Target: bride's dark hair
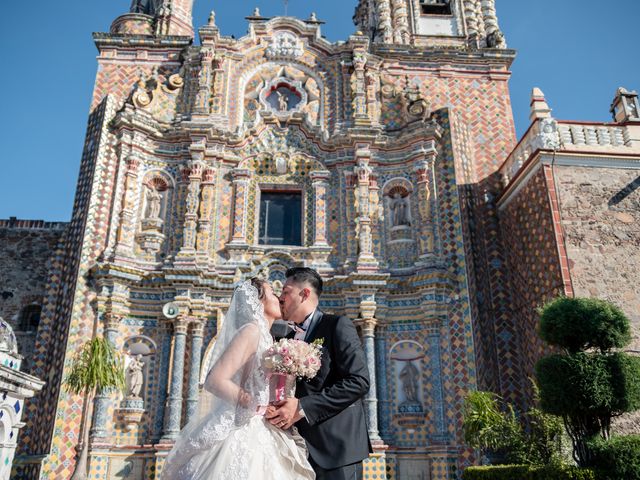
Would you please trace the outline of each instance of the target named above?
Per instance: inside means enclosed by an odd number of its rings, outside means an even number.
[[[251,285],[255,287],[258,291],[258,297],[261,301],[264,297],[265,291],[264,287],[267,282],[259,278],[255,277],[250,279],[250,281]]]

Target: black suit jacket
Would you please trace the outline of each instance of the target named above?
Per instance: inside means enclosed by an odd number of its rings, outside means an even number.
[[[305,341],[311,342],[317,339],[323,339],[321,367],[316,377],[310,380],[298,380],[296,390],[296,397],[300,399],[300,405],[306,416],[295,424],[307,444],[311,458],[323,469],[332,469],[358,462],[368,457],[371,450],[362,398],[368,392],[370,383],[368,371],[360,339],[352,322],[348,317],[331,315],[316,310]]]

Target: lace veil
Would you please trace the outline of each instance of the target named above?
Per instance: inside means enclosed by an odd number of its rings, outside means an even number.
[[[213,349],[209,371],[200,394],[197,414],[184,428],[167,458],[162,471],[162,480],[187,478],[198,475],[200,453],[211,448],[216,442],[224,441],[234,427],[243,425],[254,415],[259,407],[268,404],[268,385],[262,365],[262,357],[264,352],[272,343],[262,304],[259,298],[258,290],[249,281],[245,281],[235,290],[227,313]]]

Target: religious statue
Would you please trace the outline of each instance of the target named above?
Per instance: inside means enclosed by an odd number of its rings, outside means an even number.
[[[282,155],[277,155],[275,158],[276,173],[281,174],[285,174],[287,171],[287,162],[286,158]]]
[[[279,91],[276,91],[276,92],[278,96],[278,105],[279,111],[284,112],[288,111],[288,101],[287,96],[286,96]]]
[[[402,389],[405,395],[405,403],[419,403],[418,392],[418,384],[420,377],[420,371],[414,366],[412,362],[408,361],[400,372],[399,377],[402,383]]]
[[[147,197],[147,209],[145,218],[152,219],[156,219],[160,217],[160,213],[162,197],[161,193],[153,187],[148,187]]]
[[[133,355],[126,371],[128,390],[127,397],[132,398],[141,398],[140,395],[144,382],[143,372],[144,364],[142,360],[142,355]]]
[[[407,226],[411,224],[409,218],[407,197],[403,197],[399,192],[395,192],[390,202],[390,208],[392,212],[392,226]]]

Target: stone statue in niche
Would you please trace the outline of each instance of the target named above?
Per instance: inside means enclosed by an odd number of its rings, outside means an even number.
[[[420,372],[411,361],[407,361],[404,366],[399,375],[400,380],[402,383],[402,389],[405,396],[405,403],[410,404],[415,404],[420,403],[418,396],[418,384],[420,377]]]
[[[139,399],[144,382],[143,368],[145,364],[142,360],[142,355],[137,354],[132,357],[126,371],[126,377],[128,389],[126,397]]]
[[[275,162],[276,172],[279,174],[285,174],[287,171],[287,159],[282,155],[277,155],[275,158]]]
[[[287,96],[286,96],[279,91],[276,91],[277,96],[278,106],[279,111],[284,112],[288,111],[288,101]]]
[[[146,197],[147,207],[145,218],[150,219],[157,219],[160,217],[160,213],[162,200],[162,194],[157,190],[153,187],[149,186]]]
[[[402,196],[399,192],[395,192],[392,197],[390,201],[390,207],[392,214],[392,226],[407,226],[412,225],[409,218],[408,203],[408,199],[406,196]]]

